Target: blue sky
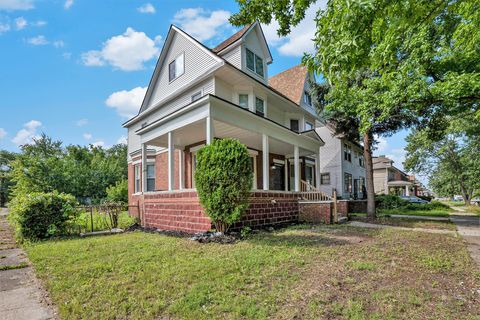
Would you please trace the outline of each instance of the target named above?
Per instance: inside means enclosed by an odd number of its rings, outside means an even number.
[[[178,1],[70,0],[0,0],[0,46],[1,50],[0,69],[1,92],[0,109],[0,149],[18,151],[18,145],[30,142],[32,138],[43,132],[68,144],[95,144],[107,147],[124,140],[126,133],[121,124],[138,109],[170,24],[174,23],[211,48],[236,30],[226,22],[229,15],[237,11],[236,1]],[[280,39],[275,35],[275,25],[266,26],[264,30],[274,58],[268,73],[273,75],[299,63],[303,52],[312,50],[311,39],[314,33],[314,13],[318,7],[325,5],[321,0],[307,14],[307,19],[294,29],[289,37]],[[390,155],[399,166],[404,156],[403,152],[405,131],[382,140],[376,153]]]

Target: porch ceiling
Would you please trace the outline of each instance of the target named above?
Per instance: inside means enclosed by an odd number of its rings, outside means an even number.
[[[262,135],[258,133],[246,130],[217,120],[213,120],[214,138],[233,138],[238,139],[241,143],[245,144],[248,148],[260,151],[262,150]],[[206,124],[205,120],[201,120],[173,131],[173,141],[176,148],[182,148],[191,145],[200,143],[206,141]],[[272,153],[282,155],[293,155],[293,145],[281,141],[271,137],[269,139],[269,152]],[[149,145],[152,145],[166,148],[168,145],[167,134],[160,136],[149,142]],[[299,147],[300,156],[307,156],[313,153],[309,151]]]

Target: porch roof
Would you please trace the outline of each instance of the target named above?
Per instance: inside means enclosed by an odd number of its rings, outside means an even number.
[[[387,185],[390,186],[394,187],[397,186],[409,186],[413,185],[412,182],[400,180],[391,180],[393,181],[388,181]]]

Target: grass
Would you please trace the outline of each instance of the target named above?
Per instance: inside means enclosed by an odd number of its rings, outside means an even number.
[[[212,243],[202,244],[186,239],[139,232],[133,232],[113,236],[40,242],[29,244],[26,249],[38,276],[44,281],[53,301],[58,305],[61,318],[68,319],[292,319],[389,319],[400,318],[423,319],[474,319],[480,312],[480,296],[476,291],[480,284],[480,276],[461,239],[446,235],[386,230],[370,230],[345,226],[307,226],[303,225],[272,232],[253,233],[247,240],[228,245]]]
[[[420,219],[410,218],[395,218],[387,216],[379,215],[374,223],[378,224],[412,228],[435,229],[439,229],[455,231],[456,229],[455,225],[449,221],[437,221]],[[362,213],[353,213],[348,216],[353,220],[367,222],[371,222],[366,220],[366,214]]]
[[[480,206],[476,206],[477,205],[473,206],[470,206],[466,207],[466,211],[470,213],[474,213],[475,214],[480,215]]]
[[[448,217],[449,215],[450,210],[443,209],[423,210],[409,210],[401,208],[397,208],[399,209],[380,209],[378,212],[380,216],[391,215],[410,215],[423,216],[444,217]]]
[[[82,212],[76,220],[72,229],[74,233],[85,232],[91,232],[91,218],[89,212]],[[112,228],[110,220],[108,215],[94,212],[92,216],[93,220],[93,227],[94,231],[108,230],[108,229]],[[120,213],[118,217],[118,228],[124,229],[130,226],[135,223],[135,218],[130,216],[126,211]]]
[[[0,265],[0,271],[16,269],[20,269],[23,268],[28,267],[28,264],[24,262],[21,263],[16,265]]]

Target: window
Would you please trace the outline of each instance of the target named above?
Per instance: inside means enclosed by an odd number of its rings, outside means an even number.
[[[141,174],[140,165],[138,164],[137,163],[134,167],[134,193],[136,193],[140,192],[140,188]]]
[[[170,82],[174,80],[184,73],[184,53],[180,55],[174,60],[169,64],[169,80]]]
[[[291,119],[290,122],[290,129],[296,132],[299,132],[299,120],[295,119]]]
[[[348,173],[344,173],[344,191],[347,192],[351,193],[352,191],[352,186],[353,182],[352,175]]]
[[[366,185],[365,184],[365,178],[363,177],[359,177],[359,191],[363,193],[364,189]]]
[[[198,92],[194,94],[191,96],[191,101],[193,102],[201,98],[202,95],[201,92]]]
[[[322,173],[320,176],[320,184],[323,185],[329,185],[330,183],[330,173]]]
[[[307,121],[305,123],[305,131],[313,130],[314,127],[313,124]]]
[[[344,144],[344,160],[351,162],[352,160],[352,151],[350,146],[346,144]]]
[[[243,108],[248,109],[248,94],[239,94],[239,106],[241,106]]]
[[[304,91],[304,103],[309,106],[312,106],[312,99],[310,94],[306,91]]]
[[[264,77],[264,72],[263,59],[255,54],[251,51],[248,49],[246,49],[246,62],[247,68],[259,75],[259,76]]]
[[[153,164],[148,164],[147,167],[147,190],[145,191],[155,191],[155,165]]]
[[[359,162],[359,166],[364,167],[365,165],[364,159],[362,155],[359,153],[359,159],[358,157]]]
[[[264,116],[264,100],[260,99],[261,98],[256,97],[256,101],[255,103],[256,109],[256,113],[259,115]]]

